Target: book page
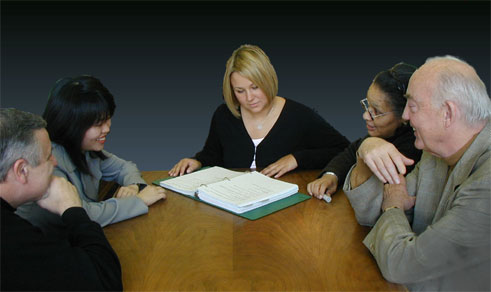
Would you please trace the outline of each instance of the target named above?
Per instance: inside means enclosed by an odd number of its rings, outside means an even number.
[[[161,186],[172,190],[181,193],[189,195],[193,195],[200,186],[207,185],[236,177],[244,174],[243,172],[233,171],[220,167],[215,166],[207,169],[201,170],[188,174],[163,181],[159,182]]]
[[[236,177],[229,181],[223,181],[205,186],[203,186],[198,189],[198,193],[201,199],[202,195],[211,197],[215,202],[219,201],[239,207],[243,207],[263,201],[266,203],[271,198],[280,196],[287,193],[295,193],[299,190],[297,185],[270,178],[257,172],[252,172]]]

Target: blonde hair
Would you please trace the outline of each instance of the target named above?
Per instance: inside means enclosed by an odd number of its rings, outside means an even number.
[[[238,118],[240,117],[239,106],[240,105],[235,95],[230,81],[230,77],[232,73],[236,72],[248,79],[261,89],[267,97],[270,102],[271,102],[278,92],[278,81],[276,73],[267,55],[257,46],[245,44],[236,49],[226,63],[226,69],[223,82],[223,94],[225,102],[233,115]]]

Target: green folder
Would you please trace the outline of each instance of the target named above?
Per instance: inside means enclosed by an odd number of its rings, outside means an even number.
[[[178,193],[179,194],[197,201],[199,201],[228,212],[236,215],[250,220],[254,220],[258,219],[275,212],[296,204],[302,202],[311,198],[312,197],[301,193],[297,193],[282,199],[263,206],[243,213],[236,213],[201,200],[194,196],[190,196]],[[160,182],[174,177],[168,177],[163,179],[153,181],[152,183],[155,185],[160,186]]]

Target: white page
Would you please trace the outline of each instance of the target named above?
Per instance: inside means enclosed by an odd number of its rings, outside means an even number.
[[[177,192],[192,196],[200,186],[204,185],[208,185],[217,182],[233,178],[244,174],[243,172],[233,171],[220,167],[217,166],[198,171],[178,177],[159,182],[161,186]]]
[[[298,186],[293,184],[270,178],[257,172],[252,172],[236,177],[229,181],[223,181],[205,186],[200,187],[198,190],[198,194],[202,200],[206,200],[208,197],[212,203],[222,202],[225,204],[221,207],[227,208],[227,205],[237,206],[239,208],[254,204],[262,201],[266,204],[270,203],[270,199],[284,197],[283,194],[293,194],[298,192]]]

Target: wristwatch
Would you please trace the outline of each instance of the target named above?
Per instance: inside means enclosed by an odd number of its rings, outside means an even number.
[[[138,190],[139,192],[143,190],[147,185],[148,184],[139,183],[135,184],[138,186]]]

